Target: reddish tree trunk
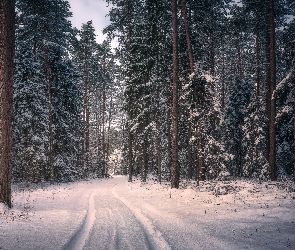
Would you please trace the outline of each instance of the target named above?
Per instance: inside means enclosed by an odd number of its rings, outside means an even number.
[[[12,156],[12,102],[13,94],[12,96],[13,88],[13,63],[14,59],[15,37],[14,25],[15,21],[15,2],[12,0],[0,0],[0,202],[3,202],[11,208],[11,178]]]
[[[269,96],[269,124],[269,156],[270,174],[270,178],[273,182],[277,179],[276,170],[276,131],[275,120],[276,112],[275,99],[272,97],[276,87],[276,66],[275,43],[275,32],[274,9],[274,0],[268,0],[269,18],[269,26],[268,24],[269,30],[269,68]]]
[[[242,80],[243,71],[242,70],[242,66],[241,51],[240,38],[238,38],[237,42],[237,46],[238,62],[238,72],[240,80]]]
[[[178,154],[178,36],[177,13],[177,0],[172,0],[172,20],[173,54],[173,80],[172,103],[172,126],[171,130],[172,138],[172,154],[171,175],[171,188],[179,188],[179,177]]]
[[[222,88],[221,92],[222,90],[221,96],[222,94],[221,99],[221,106],[222,110],[224,110],[225,102],[225,70],[224,55],[223,57],[222,72]]]
[[[186,4],[185,0],[182,0],[181,2],[182,14],[185,28],[186,34],[186,40],[187,44],[188,54],[190,69],[190,74],[193,74],[194,72],[194,63],[193,52],[191,42],[190,31],[187,19],[188,19],[187,16]],[[190,120],[188,120],[188,149],[187,147],[188,153],[188,178],[191,179],[192,177],[192,157],[191,146],[190,141],[192,133],[191,134],[192,129],[192,125]]]
[[[260,36],[258,31],[256,34],[256,47],[255,45],[256,53],[256,95],[257,97],[260,96],[260,76],[261,72],[260,65],[261,58],[260,57]]]
[[[54,174],[53,157],[53,131],[52,127],[53,123],[52,118],[52,101],[51,92],[50,73],[50,69],[48,55],[48,49],[46,49],[45,53],[46,73],[47,88],[48,104],[49,125],[49,160],[50,180],[52,184],[54,182],[54,178],[55,172]]]
[[[185,0],[182,0],[181,2],[182,14],[185,28],[186,34],[186,38],[188,53],[190,68],[190,73],[191,75],[194,71],[194,61],[192,47],[191,43],[190,32],[187,20],[187,16],[186,5]]]
[[[293,107],[293,139],[294,137],[293,146],[293,159],[294,163],[292,164],[294,164],[293,169],[293,179],[295,183],[295,59],[294,59],[293,60],[293,65],[292,74],[291,78],[292,76],[293,94],[293,98],[294,102]],[[294,57],[295,52],[295,48],[293,48],[293,59]]]

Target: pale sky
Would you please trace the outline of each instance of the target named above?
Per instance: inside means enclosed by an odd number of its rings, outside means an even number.
[[[86,23],[91,20],[95,29],[95,34],[96,32],[97,38],[96,39],[98,43],[102,43],[106,36],[102,34],[102,29],[107,26],[110,22],[109,18],[110,17],[106,16],[109,12],[110,7],[107,7],[107,3],[103,0],[68,0],[71,7],[70,10],[73,14],[73,16],[70,20],[73,26],[80,29],[82,25],[82,23]],[[112,47],[116,46],[116,42],[112,42]]]

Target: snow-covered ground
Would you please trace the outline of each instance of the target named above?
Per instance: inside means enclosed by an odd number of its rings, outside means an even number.
[[[180,189],[169,189],[169,183],[159,184],[151,179],[146,183],[141,183],[138,179],[131,183],[127,182],[126,177],[116,177],[108,179],[100,179],[74,183],[51,186],[47,185],[27,188],[20,185],[14,187],[13,198],[14,207],[10,211],[0,203],[0,249],[30,249],[141,249],[280,249],[295,249],[295,185],[291,182],[267,182],[261,183],[241,181],[223,182],[201,182],[198,188],[194,182],[182,181]]]

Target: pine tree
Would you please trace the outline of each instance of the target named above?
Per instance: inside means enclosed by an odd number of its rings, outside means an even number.
[[[79,102],[79,92],[77,84],[77,74],[71,61],[70,56],[72,43],[75,39],[75,33],[67,19],[70,15],[68,2],[63,0],[47,1],[30,1],[22,0],[17,2],[18,14],[15,80],[14,86],[15,92],[14,113],[14,151],[15,155],[14,166],[14,176],[29,181],[39,181],[44,180],[57,181],[70,180],[75,174],[77,155],[76,147],[80,137],[77,133],[80,129],[76,115],[80,113]],[[68,147],[61,147],[66,143]],[[71,130],[67,129],[69,125]]]
[[[229,168],[231,176],[242,176],[242,166],[244,162],[245,152],[242,147],[243,143],[243,129],[247,108],[249,104],[251,95],[251,91],[252,87],[248,81],[243,80],[241,81],[238,76],[235,82],[233,82],[230,89],[230,93],[226,104],[225,115],[225,136],[226,146],[228,153],[232,155],[232,159]]]

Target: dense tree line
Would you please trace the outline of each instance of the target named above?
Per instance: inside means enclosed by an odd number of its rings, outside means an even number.
[[[68,19],[71,15],[69,3],[63,0],[40,0],[36,1],[22,0],[17,0],[15,4],[16,12],[15,29],[16,41],[10,40],[15,48],[13,93],[12,138],[12,167],[8,167],[12,173],[12,180],[16,182],[20,181],[28,183],[46,181],[52,182],[69,181],[84,178],[102,176],[107,174],[107,165],[111,147],[111,129],[113,101],[116,97],[110,97],[114,92],[115,65],[109,42],[97,44],[91,20],[82,26],[80,31],[73,27]],[[14,21],[9,21],[10,28]],[[3,101],[8,102],[3,97]]]
[[[179,178],[194,178],[198,181],[206,179],[240,177],[275,180],[294,177],[294,111],[293,83],[294,74],[294,3],[290,1],[249,1],[245,0],[238,4],[229,0],[203,1],[158,1],[154,0],[136,1],[111,0],[113,7],[110,12],[111,24],[104,30],[110,37],[117,36],[119,40],[120,61],[125,79],[125,107],[126,117],[123,138],[125,160],[123,168],[129,171],[129,181],[135,175],[141,174],[141,178],[144,182],[148,173],[155,174],[160,182],[163,178],[170,181],[172,187],[178,187]]]
[[[16,181],[32,182],[49,181],[71,181],[82,178],[108,176],[110,167],[117,169],[111,162],[113,152],[121,152],[123,156],[120,160],[120,174],[128,174],[130,182],[135,175],[146,181],[148,174],[156,176],[158,181],[171,181],[171,187],[178,188],[180,178],[194,179],[198,182],[207,179],[252,178],[273,180],[291,178],[295,174],[294,117],[295,85],[294,2],[290,0],[280,0],[242,1],[238,4],[229,0],[200,1],[170,0],[105,0],[113,5],[109,13],[111,24],[103,30],[108,34],[109,40],[97,45],[92,21],[83,24],[80,30],[74,29],[68,19],[71,15],[69,3],[64,0],[23,0],[11,1],[1,0],[0,11],[1,20],[0,27],[1,80],[0,133],[1,146],[0,199],[10,205],[10,175]],[[119,45],[114,52],[110,46],[110,39],[118,37]],[[13,59],[14,63],[14,78],[12,86]]]

